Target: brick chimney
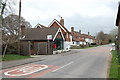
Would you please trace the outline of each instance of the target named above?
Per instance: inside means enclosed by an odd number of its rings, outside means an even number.
[[[63,26],[64,24],[64,20],[61,16],[60,22]]]
[[[88,32],[88,35],[90,35],[90,32]]]
[[[74,27],[71,27],[71,32],[74,32]]]
[[[24,36],[25,34],[26,29],[25,25],[21,25],[21,36]]]
[[[81,34],[81,30],[79,30],[80,35]]]

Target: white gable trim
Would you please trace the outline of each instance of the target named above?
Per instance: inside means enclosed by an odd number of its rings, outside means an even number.
[[[53,39],[53,41],[54,41],[58,34],[60,32],[62,36],[63,40],[65,40],[65,39],[60,28],[59,28]]]
[[[50,27],[55,21],[66,33],[67,31],[62,27],[64,26],[62,26],[58,23],[56,19],[54,19],[50,24],[48,27]]]
[[[39,23],[33,28],[37,28],[39,26],[41,29],[42,27]]]

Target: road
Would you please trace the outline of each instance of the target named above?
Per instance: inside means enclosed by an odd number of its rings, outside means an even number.
[[[111,45],[103,45],[105,46],[101,46],[87,49],[76,49],[72,50],[68,53],[62,53],[57,55],[53,55],[46,57],[44,57],[44,60],[39,62],[36,62],[24,65],[19,66],[12,68],[6,69],[2,71],[1,72],[3,76],[3,78],[13,78],[11,77],[18,78],[107,78],[107,75],[109,63],[110,53]],[[32,68],[33,67],[35,68]]]

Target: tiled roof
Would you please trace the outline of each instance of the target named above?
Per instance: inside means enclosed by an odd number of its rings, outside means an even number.
[[[58,20],[54,19],[65,29],[68,33],[70,33],[65,26],[61,24]]]
[[[82,38],[84,37],[78,32],[74,31],[75,32],[71,32],[71,34],[73,37],[73,41],[86,41]]]
[[[36,28],[45,28],[47,27],[43,25],[38,23],[35,27]]]
[[[86,34],[80,34],[85,38],[95,39],[93,36]]]
[[[39,24],[42,28],[45,28],[46,26]]]
[[[32,28],[27,30],[26,32],[27,32],[24,39],[21,40],[47,40],[47,35],[52,35],[52,37],[54,37],[59,28],[55,27],[51,27],[49,28]]]

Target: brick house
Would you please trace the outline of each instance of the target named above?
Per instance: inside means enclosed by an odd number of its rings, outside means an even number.
[[[91,36],[88,31],[88,34],[81,34],[85,40],[86,41],[86,45],[96,44],[96,40],[95,37]]]
[[[74,31],[74,27],[71,27],[71,31],[72,39],[72,44],[71,45],[77,46],[82,45],[86,45],[86,44],[85,40],[81,34],[81,30],[78,31],[80,32]]]
[[[71,34],[64,25],[64,19],[62,19],[62,16],[60,22],[58,20],[54,19],[50,24],[48,27],[59,27],[61,30],[65,39],[64,44],[64,50],[67,51],[65,50],[70,50],[70,46],[72,41],[72,37]]]
[[[96,44],[96,39],[92,36],[91,36],[88,31],[88,34],[82,34],[80,29],[79,32],[75,31],[74,32],[74,27],[71,27],[72,40],[72,44],[70,45],[78,45],[76,46],[81,45],[87,45]]]
[[[49,54],[53,54],[53,49],[54,49],[53,47],[55,43],[56,45],[56,49],[63,49],[63,47],[64,37],[60,28],[56,27],[48,27],[50,28],[46,27],[41,27],[43,28],[38,27],[36,28],[31,28],[27,30],[26,29],[26,34],[24,36],[21,40],[21,54],[24,55],[29,55],[38,54],[36,55],[43,54],[45,55]],[[50,38],[48,41],[48,37]]]

